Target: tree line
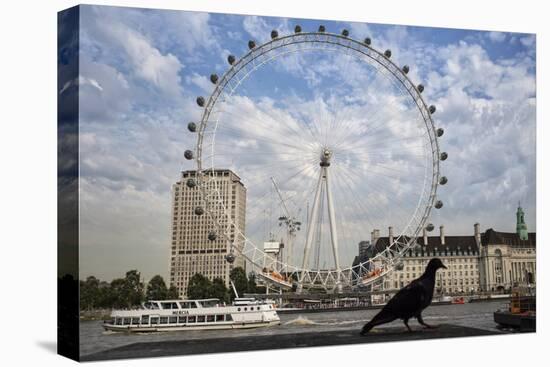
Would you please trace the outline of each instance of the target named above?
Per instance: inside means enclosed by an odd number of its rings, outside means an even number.
[[[190,278],[187,289],[187,298],[192,299],[217,298],[226,303],[231,302],[235,297],[234,293],[231,287],[227,288],[222,278],[214,278],[212,281],[200,273],[197,273]],[[231,271],[229,276],[234,285],[237,292],[241,298],[246,293],[261,293],[265,292],[265,287],[261,287],[257,286],[254,273],[250,273],[248,277],[242,267],[234,267]]]
[[[80,310],[88,310],[102,308],[131,308],[140,304],[147,299],[171,299],[178,298],[178,292],[176,287],[172,286],[168,288],[164,280],[160,275],[156,275],[148,282],[147,287],[141,280],[141,274],[136,270],[131,270],[126,273],[124,278],[118,278],[111,281],[112,282],[101,281],[94,276],[87,277],[86,280],[80,280]]]
[[[80,280],[80,310],[87,310],[110,308],[131,308],[139,305],[144,301],[149,300],[180,299],[177,288],[172,284],[169,288],[161,275],[155,275],[146,285],[141,280],[141,274],[136,270],[131,270],[126,273],[124,278],[117,278],[110,282],[102,281],[91,275],[84,280]],[[187,291],[187,298],[191,299],[210,298],[217,298],[224,302],[231,302],[234,297],[232,290],[227,287],[221,277],[211,280],[198,272],[189,279]],[[230,278],[233,282],[237,291],[241,297],[245,293],[256,293],[265,291],[265,289],[256,285],[254,273],[247,276],[245,272],[241,267],[235,267],[230,274]]]

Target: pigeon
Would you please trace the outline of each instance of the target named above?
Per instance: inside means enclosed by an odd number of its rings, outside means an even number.
[[[427,328],[433,327],[424,322],[421,314],[424,309],[429,306],[432,300],[435,285],[436,273],[439,268],[448,269],[439,258],[432,258],[429,262],[423,275],[411,282],[396,293],[376,316],[364,325],[360,334],[364,336],[375,326],[391,322],[397,319],[402,319],[409,332],[412,331],[408,324],[410,318],[416,318],[420,324]]]

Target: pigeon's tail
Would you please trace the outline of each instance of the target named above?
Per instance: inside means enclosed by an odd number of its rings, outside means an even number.
[[[361,335],[365,335],[375,326],[387,323],[394,321],[394,320],[398,318],[392,314],[388,313],[383,310],[380,312],[362,328]]]

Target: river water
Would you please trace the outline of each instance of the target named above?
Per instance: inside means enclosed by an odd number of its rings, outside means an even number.
[[[254,335],[271,335],[318,331],[324,331],[355,328],[359,331],[363,325],[375,315],[379,310],[360,310],[358,311],[347,311],[292,314],[280,314],[281,325],[265,328],[234,330],[205,330],[145,333],[125,333],[104,331],[101,321],[81,321],[80,326],[80,341],[81,355],[86,355],[129,344],[140,342],[154,342],[172,340],[185,340],[207,338],[216,338],[222,336],[227,338]],[[493,301],[491,302],[468,303],[461,305],[442,305],[429,307],[423,313],[424,322],[431,324],[451,324],[470,327],[498,332],[493,317],[493,311],[507,308],[507,302]],[[377,328],[401,326],[405,328],[401,320]],[[413,329],[421,327],[415,320],[411,320],[409,324]]]

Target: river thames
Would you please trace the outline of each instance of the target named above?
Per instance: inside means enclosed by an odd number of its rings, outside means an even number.
[[[318,313],[280,313],[281,325],[266,328],[226,330],[203,330],[168,332],[136,333],[107,332],[102,328],[102,321],[81,321],[80,326],[80,354],[84,356],[135,343],[140,343],[170,341],[179,341],[216,338],[228,338],[247,337],[257,335],[277,335],[357,329],[357,333],[365,323],[380,310],[357,310],[353,311],[322,312]],[[449,324],[480,329],[496,333],[507,333],[498,329],[493,319],[493,312],[499,309],[507,309],[507,301],[493,301],[489,302],[470,303],[459,305],[444,305],[432,306],[425,310],[423,314],[425,322],[435,325],[442,324]],[[375,332],[383,332],[385,328],[403,327],[404,335],[406,328],[400,320],[375,328]],[[411,320],[410,325],[414,330],[422,328],[415,320]],[[405,334],[403,340],[407,339]]]

